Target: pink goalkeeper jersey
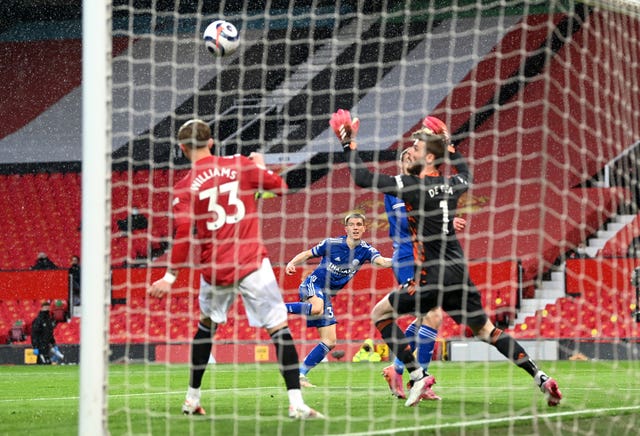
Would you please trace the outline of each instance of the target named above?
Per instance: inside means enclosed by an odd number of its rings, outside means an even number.
[[[262,239],[255,197],[256,190],[266,190],[281,193],[287,189],[287,185],[280,176],[269,170],[257,166],[252,160],[240,155],[223,157],[209,156],[194,163],[190,172],[181,180],[175,184],[173,207],[175,236],[171,254],[171,264],[173,268],[185,267],[189,256],[190,242],[193,224],[196,230],[196,244],[200,245],[200,263],[199,267],[204,278],[208,283],[225,286],[233,284],[260,267],[262,260],[268,255]]]

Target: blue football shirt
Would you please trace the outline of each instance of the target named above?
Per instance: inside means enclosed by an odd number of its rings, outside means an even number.
[[[311,251],[314,257],[322,257],[321,262],[311,275],[305,279],[305,283],[313,281],[316,286],[336,292],[343,288],[362,266],[365,262],[371,262],[380,255],[379,251],[364,241],[360,241],[359,245],[351,249],[347,243],[347,236],[346,235],[336,238],[328,238],[322,241],[311,249]]]

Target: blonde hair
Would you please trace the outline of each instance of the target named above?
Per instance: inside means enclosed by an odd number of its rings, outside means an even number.
[[[366,218],[364,214],[358,212],[354,212],[349,214],[344,218],[344,225],[346,225],[348,224],[348,220],[352,218],[358,218],[362,219],[366,224]]]

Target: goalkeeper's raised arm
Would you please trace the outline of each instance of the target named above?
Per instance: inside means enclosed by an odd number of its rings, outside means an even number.
[[[463,190],[467,189],[471,179],[471,175],[466,160],[449,142],[448,136],[435,134],[432,130],[426,127],[414,133],[412,137],[415,141],[413,148],[417,142],[424,142],[427,146],[426,152],[432,156],[426,156],[426,162],[412,150],[408,153],[409,161],[406,175],[391,176],[379,173],[372,173],[366,166],[357,152],[357,144],[355,140],[359,127],[359,122],[357,118],[352,119],[348,110],[339,109],[330,119],[330,125],[343,146],[344,153],[353,179],[356,185],[365,188],[369,188],[392,195],[401,197],[402,186],[415,183],[415,176],[419,179],[428,176],[434,176],[441,165],[448,158],[456,169],[457,174],[449,179],[449,183]]]
[[[352,119],[349,110],[340,109],[333,114],[330,120],[330,124],[334,132],[342,144],[347,162],[348,162],[350,171],[356,185],[365,188],[372,188],[390,194],[398,193],[399,185],[395,177],[377,173],[375,174],[370,172],[361,159],[357,151],[357,146],[355,138],[359,129],[359,122],[358,118]]]

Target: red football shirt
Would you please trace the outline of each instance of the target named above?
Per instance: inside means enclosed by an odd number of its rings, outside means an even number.
[[[198,266],[206,281],[218,285],[231,285],[259,268],[267,253],[263,243],[255,196],[257,190],[266,190],[281,193],[287,189],[287,185],[281,177],[269,170],[257,166],[252,160],[240,155],[223,157],[209,156],[194,163],[189,173],[174,185],[173,215],[175,234],[170,260],[173,268],[186,267],[189,251],[192,242],[200,245],[200,262]],[[195,237],[192,233],[195,226]]]

